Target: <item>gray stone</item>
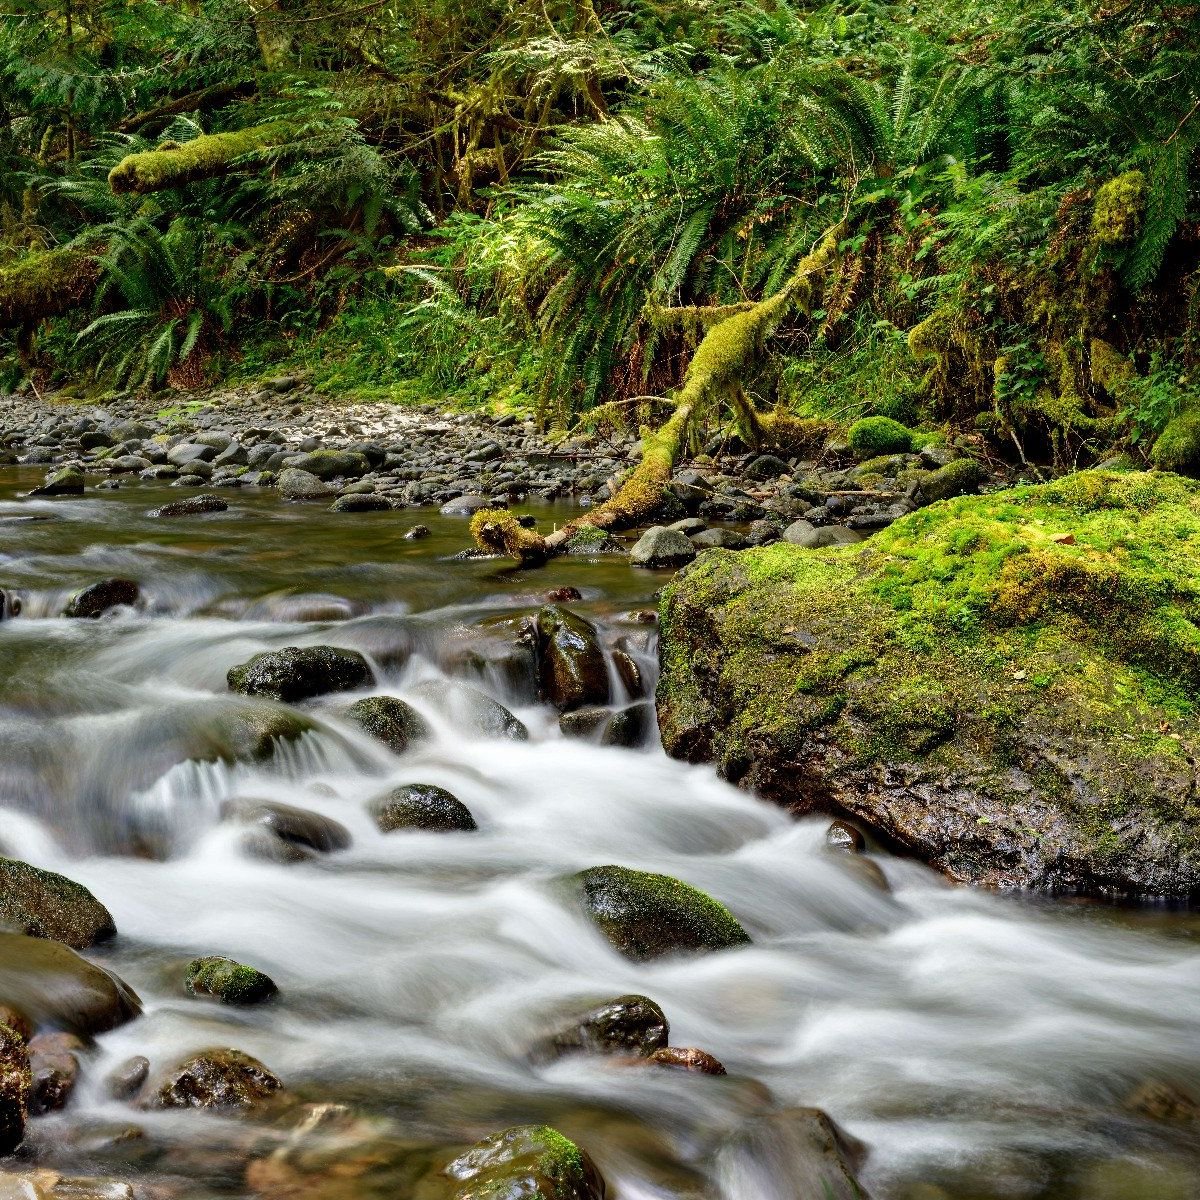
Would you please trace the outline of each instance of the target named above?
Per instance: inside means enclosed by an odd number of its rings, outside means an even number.
[[[646,531],[631,550],[630,560],[633,565],[654,568],[679,566],[691,561],[696,557],[696,549],[685,534],[658,525]]]

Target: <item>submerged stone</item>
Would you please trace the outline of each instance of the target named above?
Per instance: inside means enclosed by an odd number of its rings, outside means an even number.
[[[202,515],[223,512],[229,508],[228,503],[222,498],[209,494],[202,494],[177,501],[171,502],[151,512],[149,516],[157,518],[173,518],[194,515]]]
[[[550,1126],[527,1125],[510,1128],[483,1140],[447,1165],[441,1173],[459,1186],[452,1194],[453,1200],[515,1200],[526,1197],[530,1200],[605,1200],[605,1183],[589,1156],[576,1145]]]
[[[400,786],[370,802],[368,808],[379,830],[385,833],[401,830],[414,830],[438,832],[467,832],[477,830],[478,826],[469,809],[448,790],[431,784],[416,783]]]
[[[35,937],[60,941],[76,949],[82,949],[114,936],[116,929],[111,915],[86,887],[61,875],[34,867],[20,860],[0,858],[0,927]]]
[[[252,800],[233,800],[226,803],[223,815],[230,819],[256,826],[272,838],[293,847],[322,854],[349,848],[351,836],[348,830],[338,822],[305,809],[273,802]],[[281,852],[281,860],[290,860],[291,856]]]
[[[227,1004],[244,1005],[258,1004],[274,996],[278,990],[273,980],[263,972],[226,957],[210,956],[193,960],[188,964],[185,975],[185,985],[190,993],[212,996]]]
[[[593,867],[570,878],[585,911],[616,949],[637,962],[674,954],[714,951],[750,943],[750,938],[729,910],[704,892],[673,877],[613,865]]]
[[[263,696],[290,703],[329,693],[352,690],[368,686],[373,682],[374,676],[365,658],[357,651],[328,646],[291,647],[259,653],[246,662],[229,669],[227,677],[230,690],[248,695]]]
[[[668,1045],[669,1023],[663,1011],[653,1000],[641,995],[626,995],[605,1002],[583,1012],[549,1038],[544,1045],[544,1050],[554,1055],[560,1055],[580,1052],[596,1054],[630,1054],[647,1057]]]
[[[524,741],[528,739],[528,728],[505,707],[480,690],[469,685],[454,680],[427,680],[413,689],[413,694],[436,711],[459,731],[470,732],[487,737]]]

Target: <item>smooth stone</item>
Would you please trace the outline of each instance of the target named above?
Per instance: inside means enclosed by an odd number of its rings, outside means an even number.
[[[193,515],[201,515],[226,511],[229,507],[226,500],[210,494],[202,494],[182,500],[171,502],[151,512],[149,516],[159,518],[170,518]]]
[[[217,456],[218,451],[216,447],[195,442],[185,442],[170,448],[167,452],[167,461],[174,466],[181,468],[191,467],[200,462],[209,463]]]
[[[542,695],[561,712],[593,704],[607,704],[611,694],[607,662],[594,625],[570,610],[556,605],[547,605],[538,612],[537,624],[539,684]]]
[[[347,708],[343,715],[396,754],[403,754],[413,742],[424,740],[433,735],[427,720],[410,705],[398,698],[389,696],[374,696],[362,699]]]
[[[683,565],[693,560],[697,552],[689,538],[681,532],[656,525],[647,530],[635,544],[630,553],[631,565],[653,568],[673,567]]]
[[[299,456],[289,462],[288,467],[311,475],[322,481],[328,481],[338,478],[358,478],[366,474],[371,468],[365,455],[351,451],[327,450],[315,450]]]
[[[282,842],[323,854],[349,848],[352,835],[339,822],[302,808],[266,801],[244,800],[230,800],[223,808],[223,817],[247,824],[260,826]]]
[[[136,1055],[126,1060],[111,1071],[105,1080],[105,1089],[108,1095],[115,1099],[128,1099],[137,1093],[148,1078],[151,1064],[146,1056]]]
[[[539,1049],[555,1057],[578,1052],[596,1054],[631,1054],[647,1057],[668,1045],[669,1023],[662,1009],[654,1001],[643,995],[625,995],[598,1005],[573,1018],[571,1022],[552,1035]]]
[[[152,1087],[150,1093],[143,1102],[143,1107],[158,1109],[189,1108],[221,1109],[257,1107],[283,1089],[280,1079],[257,1059],[235,1049],[217,1048],[194,1053],[172,1067]]]
[[[398,787],[368,803],[368,810],[381,832],[386,833],[402,830],[414,830],[436,832],[468,832],[477,830],[478,826],[469,809],[449,791],[433,784],[415,783]]]
[[[246,662],[230,668],[226,676],[230,689],[246,695],[263,696],[290,703],[329,693],[354,690],[371,685],[375,677],[365,658],[357,651],[330,646],[300,647],[289,646],[277,651],[260,652]]]
[[[385,497],[374,493],[352,493],[339,496],[330,507],[330,512],[341,513],[361,513],[387,511],[391,511],[393,505]]]
[[[441,506],[440,511],[441,515],[456,516],[473,516],[476,512],[496,506],[494,502],[487,497],[475,494],[467,494],[456,498]]]
[[[30,936],[61,942],[75,949],[82,949],[115,936],[116,930],[111,914],[86,887],[59,874],[41,869],[16,859],[0,858],[0,927]]]
[[[473,732],[486,737],[503,738],[518,741],[528,740],[528,728],[504,706],[480,690],[458,681],[446,680],[427,680],[412,689],[413,695],[432,708],[459,731]]]
[[[39,1115],[61,1110],[66,1107],[74,1091],[80,1072],[79,1052],[86,1046],[80,1038],[70,1033],[58,1032],[38,1035],[29,1042],[28,1050],[32,1081],[29,1104],[30,1114]]]
[[[140,597],[140,587],[135,581],[119,578],[111,578],[103,580],[77,591],[70,599],[63,611],[63,616],[75,619],[95,619],[114,608],[135,605]]]
[[[714,1056],[700,1049],[688,1047],[665,1047],[655,1051],[648,1056],[648,1062],[660,1066],[717,1076],[723,1076],[727,1073],[725,1068]]]
[[[831,823],[826,830],[825,839],[827,846],[834,850],[855,853],[862,851],[866,844],[864,835],[857,827],[847,822],[839,820]]]
[[[334,489],[310,472],[289,466],[280,470],[276,479],[276,485],[283,498],[290,500],[324,499],[335,493]]]

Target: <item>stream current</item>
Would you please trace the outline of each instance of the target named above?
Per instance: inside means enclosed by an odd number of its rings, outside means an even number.
[[[545,1120],[589,1150],[618,1200],[814,1200],[785,1150],[762,1133],[769,1110],[818,1105],[870,1149],[860,1179],[875,1200],[1193,1200],[1200,1195],[1200,1129],[1150,1121],[1122,1104],[1148,1078],[1200,1091],[1200,921],[1193,913],[1037,900],[953,887],[918,863],[874,852],[890,891],[825,847],[826,819],[800,820],[652,747],[633,751],[565,738],[508,653],[519,620],[559,586],[581,589],[573,608],[631,647],[652,684],[655,628],[636,617],[666,578],[617,561],[562,559],[532,573],[495,561],[449,561],[467,542],[466,521],[423,512],[346,515],[280,502],[273,493],[228,492],[228,513],[165,522],[146,514],[180,493],[152,485],[49,501],[23,498],[41,471],[0,471],[0,588],[21,597],[21,615],[0,624],[0,851],[83,882],[112,912],[120,937],[87,953],[121,975],[142,997],[143,1017],[98,1039],[67,1111],[31,1122],[29,1140],[42,1162],[125,1178],[186,1177],[189,1197],[243,1196],[244,1123],[201,1113],[143,1114],[107,1098],[97,1081],[133,1053],[163,1064],[201,1046],[234,1046],[258,1057],[303,1097],[349,1103],[430,1144],[472,1141],[508,1124]],[[360,649],[373,663],[380,692],[411,699],[420,682],[452,676],[488,690],[529,726],[528,742],[486,739],[429,714],[437,736],[396,758],[317,700],[302,707],[317,726],[261,763],[230,765],[185,756],[229,710],[226,670],[261,650],[318,643]],[[702,957],[637,964],[622,958],[552,886],[557,876],[606,862],[675,875],[723,900],[751,934],[753,945]],[[629,993],[650,995],[670,1018],[672,1045],[703,1047],[727,1066],[726,1079],[584,1058],[531,1063],[528,1048],[574,1006]],[[220,811],[234,797],[283,801],[335,819],[351,830],[352,846],[311,862],[280,864],[251,857]],[[364,802],[393,786],[417,780],[447,787],[469,807],[481,829],[475,834],[379,833]],[[281,991],[270,1005],[236,1010],[186,995],[182,964],[205,953],[227,955],[267,971]],[[57,617],[71,591],[109,575],[138,580],[144,605],[88,622]],[[144,1131],[136,1141],[102,1135],[132,1124]],[[433,530],[423,541],[400,536],[417,520]],[[540,521],[566,520],[571,510],[544,508]]]

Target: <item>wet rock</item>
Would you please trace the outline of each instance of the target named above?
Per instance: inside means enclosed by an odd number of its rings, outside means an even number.
[[[625,553],[625,546],[617,539],[605,530],[593,526],[583,525],[569,539],[566,546],[566,554],[574,556],[586,556]]]
[[[544,1200],[604,1200],[606,1188],[602,1178],[587,1154],[557,1131],[547,1126],[517,1126],[486,1138],[447,1165],[441,1172],[458,1186],[449,1200]]]
[[[622,638],[612,652],[612,660],[620,682],[630,697],[639,697],[645,694],[645,684],[640,667],[630,653],[622,647],[629,645],[629,639]]]
[[[320,854],[329,853],[348,848],[351,843],[351,835],[343,825],[331,819],[305,809],[273,802],[248,800],[234,800],[226,803],[222,811],[225,818],[260,827],[276,839],[290,846],[308,850]]]
[[[783,532],[783,540],[793,545],[808,549],[818,549],[836,545],[851,544],[861,541],[861,535],[841,526],[815,526],[808,520],[802,518],[789,525]]]
[[[421,702],[427,704],[459,731],[466,730],[487,737],[524,741],[528,739],[528,728],[505,707],[480,690],[457,681],[441,680],[428,680],[416,686],[412,692]]]
[[[365,455],[352,451],[326,450],[316,450],[289,461],[288,467],[309,474],[322,481],[328,481],[337,478],[359,478],[370,470],[370,465]]]
[[[415,783],[398,787],[368,803],[368,810],[381,832],[387,833],[399,830],[442,832],[464,832],[477,830],[478,826],[469,809],[448,790],[432,784]]]
[[[28,1049],[32,1083],[28,1108],[32,1115],[41,1115],[66,1108],[73,1093],[80,1073],[79,1052],[84,1049],[84,1042],[74,1034],[59,1032],[38,1035],[30,1041]]]
[[[474,494],[466,494],[449,501],[440,507],[440,514],[450,516],[472,516],[479,511],[495,507],[494,503],[487,497]]]
[[[585,739],[598,737],[608,724],[612,716],[611,710],[601,707],[585,707],[560,714],[558,723],[560,731],[564,737]]]
[[[330,511],[337,513],[361,513],[391,511],[393,505],[386,497],[373,493],[362,493],[360,494],[347,494],[338,497],[331,506]]]
[[[275,996],[278,990],[272,979],[263,972],[226,957],[210,956],[192,960],[187,966],[185,974],[185,987],[194,995],[211,996],[227,1004],[240,1005],[258,1004]]]
[[[209,494],[202,494],[177,501],[168,503],[151,512],[150,516],[158,518],[168,518],[224,512],[229,508],[228,503],[222,498]]]
[[[285,467],[279,471],[276,481],[276,487],[283,498],[290,500],[311,500],[327,498],[334,493],[334,489],[310,472],[293,467]]]
[[[1140,1085],[1125,1099],[1123,1107],[1128,1111],[1151,1120],[1168,1123],[1200,1126],[1200,1099],[1176,1083],[1150,1078]]]
[[[272,757],[280,743],[293,741],[317,727],[313,721],[298,712],[263,701],[231,708],[214,715],[212,722],[203,732],[202,739],[189,747],[186,757],[211,760],[262,762]]]
[[[743,535],[733,530],[722,528],[713,528],[697,534],[691,535],[689,539],[697,550],[716,548],[739,550],[745,548],[749,543],[748,539]]]
[[[431,532],[429,528],[422,524],[417,524],[408,529],[403,536],[407,540],[421,540],[431,536]]]
[[[63,611],[63,616],[78,619],[95,619],[114,608],[135,605],[140,597],[140,588],[135,581],[119,578],[110,578],[98,582],[78,591],[71,597]]]
[[[754,481],[763,482],[773,480],[785,475],[791,475],[791,467],[787,462],[773,455],[765,454],[757,457],[746,467],[744,472],[745,478]]]
[[[30,496],[46,496],[79,495],[83,494],[85,482],[83,473],[75,467],[65,467],[57,471],[50,473],[42,485],[32,490]]]
[[[631,565],[653,568],[663,568],[679,566],[689,562],[696,557],[697,550],[685,534],[656,525],[645,532],[630,551]]]
[[[583,598],[579,589],[571,586],[565,586],[549,590],[545,597],[546,601],[551,604],[569,603]]]
[[[64,944],[17,934],[0,933],[0,999],[24,1013],[38,1027],[58,1028],[85,1037],[114,1028],[134,1018],[142,1011],[137,995],[114,974],[84,959]]]
[[[375,696],[362,699],[347,708],[344,715],[371,736],[385,745],[395,754],[403,754],[414,742],[430,738],[432,732],[426,720],[410,705],[396,697],[386,696]]]
[[[0,1004],[0,1025],[6,1026],[18,1035],[27,1044],[34,1034],[33,1026],[28,1017],[18,1009],[8,1004]]]
[[[282,1082],[264,1064],[239,1050],[219,1048],[201,1051],[191,1055],[171,1068],[152,1087],[150,1094],[143,1102],[144,1107],[161,1109],[184,1108],[224,1109],[257,1107],[282,1090]]]
[[[0,589],[0,621],[18,616],[22,608],[20,598],[10,592]]]
[[[847,822],[838,820],[831,823],[826,830],[825,839],[827,846],[831,849],[839,851],[854,853],[862,851],[865,847],[865,839],[861,831],[853,825]]]
[[[290,703],[329,693],[353,690],[368,686],[375,680],[366,658],[356,651],[329,646],[293,647],[257,654],[246,662],[230,669],[227,676],[230,689],[246,695],[263,696]]]
[[[642,995],[625,995],[596,1006],[578,1015],[538,1047],[538,1056],[557,1056],[579,1052],[593,1054],[631,1054],[646,1058],[668,1045],[669,1023],[661,1008],[652,1000]]]
[[[606,726],[601,738],[601,745],[634,748],[648,744],[656,727],[654,706],[648,702],[641,702],[627,707],[613,714]]]
[[[749,943],[748,935],[727,908],[703,892],[675,878],[613,865],[590,868],[570,878],[586,913],[615,948],[634,961],[646,961],[672,954],[713,951]]]
[[[709,526],[704,520],[698,517],[686,517],[667,526],[669,530],[683,533],[690,538],[696,534],[702,533],[708,530]]]
[[[987,477],[986,472],[978,462],[969,458],[958,459],[920,477],[920,492],[925,501],[931,503],[976,492]]]
[[[588,704],[606,704],[611,696],[607,664],[596,630],[590,623],[570,610],[556,605],[548,605],[538,612],[537,622],[539,687],[542,697],[561,711],[568,711]]]
[[[24,1138],[25,1123],[28,1113],[32,1079],[28,1052],[25,1044],[17,1034],[6,1026],[0,1026],[0,1155],[9,1155],[19,1147]]]
[[[725,1067],[712,1055],[698,1048],[664,1047],[649,1055],[648,1061],[654,1065],[723,1077],[727,1073]]]
[[[34,867],[20,860],[0,858],[0,927],[34,937],[60,941],[76,949],[82,949],[114,936],[117,931],[110,913],[87,888],[61,875]]]
[[[131,1098],[141,1089],[149,1075],[150,1063],[146,1057],[136,1054],[120,1064],[105,1078],[105,1090],[110,1097],[121,1100]]]
[[[193,467],[198,462],[209,463],[217,457],[218,449],[214,446],[201,444],[196,442],[185,442],[172,447],[167,453],[167,462],[181,469]]]

